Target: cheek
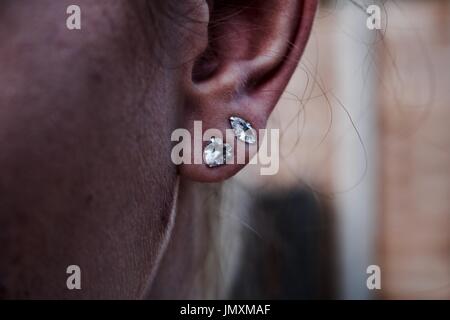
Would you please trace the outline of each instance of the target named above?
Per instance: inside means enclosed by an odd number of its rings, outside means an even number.
[[[106,15],[116,23],[116,32],[111,32],[111,21],[86,14],[84,19],[85,27],[95,26],[96,33],[80,35],[67,34],[65,27],[46,14],[51,9],[37,11],[35,16],[45,20],[27,20],[24,12],[16,14],[19,32],[4,40],[10,45],[0,48],[0,60],[6,63],[0,76],[0,231],[3,249],[0,271],[11,295],[41,297],[67,296],[102,297],[137,297],[142,293],[153,269],[164,237],[168,230],[176,173],[170,159],[170,133],[175,125],[174,106],[178,104],[174,86],[176,74],[162,73],[146,62],[152,60],[149,49],[144,45],[148,38],[130,30],[141,30],[128,25],[132,11],[123,3],[125,8],[110,8]],[[66,267],[73,264],[80,265],[83,273],[83,292],[69,292],[64,285]],[[35,25],[39,26],[30,35],[29,30]]]

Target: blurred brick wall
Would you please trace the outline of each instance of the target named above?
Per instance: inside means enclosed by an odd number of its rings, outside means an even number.
[[[450,1],[401,1],[399,7],[388,6],[389,25],[384,42],[378,49],[382,57],[380,79],[383,85],[380,89],[381,103],[380,136],[381,175],[382,179],[380,194],[382,216],[379,237],[383,276],[383,298],[450,298],[450,6]]]

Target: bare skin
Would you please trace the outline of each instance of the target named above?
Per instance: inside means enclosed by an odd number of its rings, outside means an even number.
[[[0,240],[2,247],[0,266],[0,296],[6,298],[113,298],[176,297],[176,279],[164,274],[164,270],[180,271],[187,282],[191,275],[183,267],[182,262],[198,258],[188,250],[176,250],[177,244],[186,240],[192,230],[188,221],[196,221],[193,198],[181,200],[175,209],[174,197],[178,178],[182,180],[179,191],[180,198],[187,194],[188,179],[214,182],[229,178],[243,167],[236,164],[212,171],[203,165],[175,166],[170,159],[171,144],[170,134],[177,127],[191,128],[191,120],[204,120],[205,127],[226,128],[226,114],[243,111],[258,129],[262,127],[296,66],[307,40],[315,11],[316,1],[255,1],[255,10],[276,9],[297,14],[282,18],[281,14],[268,15],[255,22],[256,11],[243,13],[235,23],[265,23],[268,28],[284,30],[278,33],[235,34],[236,38],[229,40],[225,28],[216,28],[217,39],[213,44],[208,36],[215,10],[223,4],[213,1],[168,2],[168,7],[157,5],[150,1],[108,1],[78,0],[83,14],[82,31],[68,31],[65,12],[71,1],[40,0],[24,3],[17,1],[2,1],[0,8]],[[237,48],[246,48],[233,57],[216,56],[214,73],[201,57],[209,46],[232,46],[235,40]],[[83,290],[68,291],[66,287],[66,267],[73,264],[82,267]],[[284,54],[256,63],[259,57],[264,57],[266,44],[274,44]],[[166,17],[169,3],[185,16]],[[259,84],[251,93],[240,86],[251,82]],[[181,219],[172,232],[172,225],[179,210]],[[244,7],[244,1],[234,1],[235,8]],[[240,87],[239,96],[226,94]],[[259,106],[243,110],[243,103]],[[167,285],[164,293],[159,278]],[[200,80],[192,79],[194,70]],[[287,45],[290,40],[295,44],[293,48]]]

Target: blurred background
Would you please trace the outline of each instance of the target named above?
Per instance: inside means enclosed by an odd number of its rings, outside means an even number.
[[[280,168],[277,175],[261,177],[258,166],[250,165],[225,187],[229,199],[222,204],[222,211],[239,222],[238,226],[243,231],[244,245],[238,245],[229,238],[225,243],[225,249],[239,251],[240,259],[227,259],[227,264],[235,266],[236,281],[228,288],[234,298],[308,298],[383,299],[450,299],[450,0],[334,1],[322,1],[311,39],[297,71],[269,121],[269,127],[281,129]],[[369,30],[366,25],[368,15],[364,9],[373,3],[381,6],[381,30]],[[381,290],[368,290],[366,283],[369,265],[379,265],[381,272]]]

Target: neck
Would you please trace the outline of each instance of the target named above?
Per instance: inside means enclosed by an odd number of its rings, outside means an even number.
[[[158,263],[158,267],[154,275],[152,275],[150,290],[144,297],[148,298],[195,299],[210,298],[215,284],[214,268],[211,259],[211,254],[214,250],[214,244],[216,239],[214,230],[218,227],[219,219],[218,210],[220,185],[200,184],[186,180],[180,179],[174,210],[172,216],[174,220],[173,225],[162,250]]]

